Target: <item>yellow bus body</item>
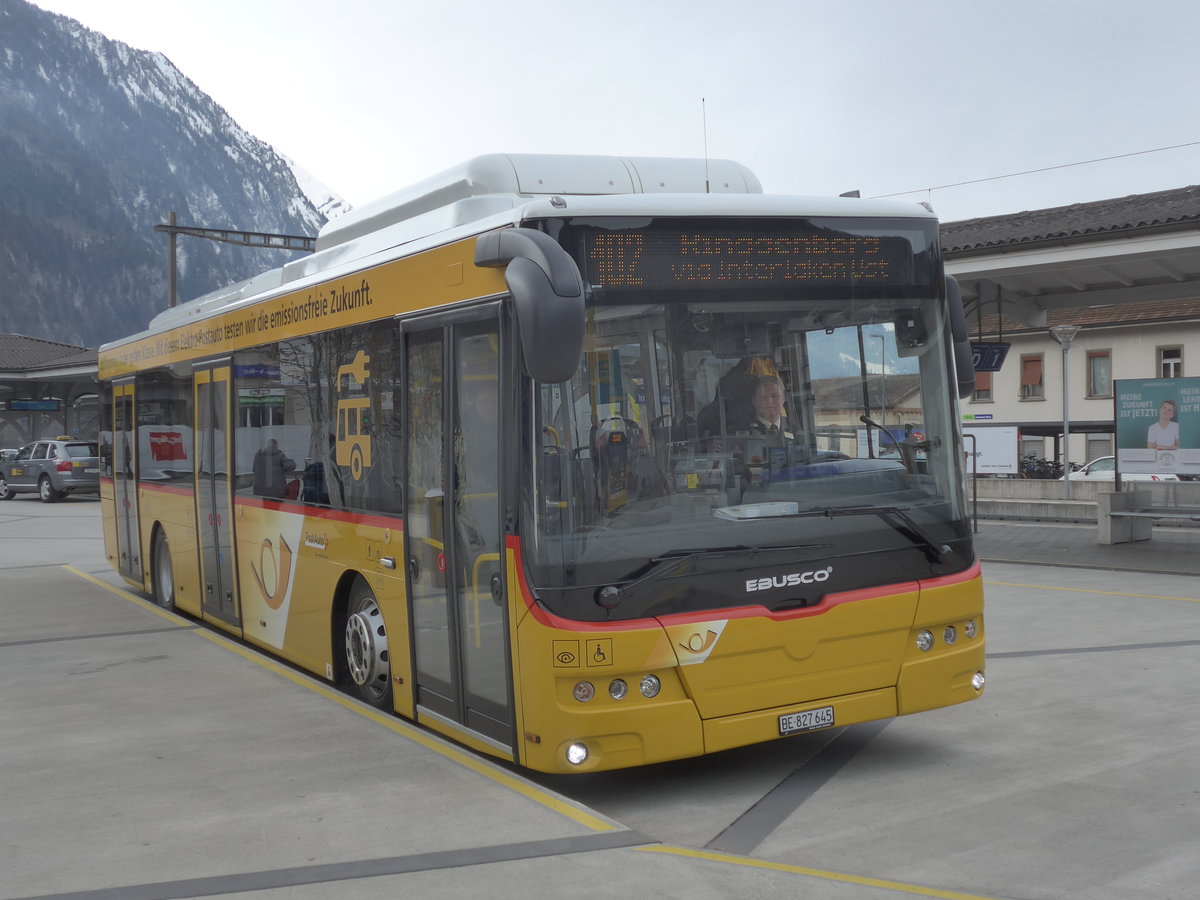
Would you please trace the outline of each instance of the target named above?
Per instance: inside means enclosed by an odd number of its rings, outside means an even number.
[[[338,677],[334,605],[355,576],[364,577],[374,591],[388,631],[393,710],[475,749],[547,773],[593,771],[685,758],[780,738],[781,716],[832,706],[835,728],[950,705],[981,696],[971,679],[984,670],[983,592],[979,566],[940,579],[828,595],[815,607],[777,615],[757,605],[612,624],[579,623],[556,617],[541,607],[524,578],[520,538],[510,535],[504,545],[514,745],[506,749],[438,716],[425,716],[415,701],[403,519],[232,495],[237,624],[205,614],[195,493],[190,487],[137,483],[137,515],[142,577],[130,582],[153,594],[151,553],[159,529],[170,546],[176,607],[328,680]],[[105,382],[170,365],[226,357],[254,346],[506,294],[503,269],[474,265],[474,237],[378,264],[149,335],[139,335],[101,351],[99,375]],[[101,480],[104,544],[110,562],[120,571],[116,490],[111,476]],[[467,632],[490,597],[474,584],[465,614]],[[371,303],[340,305],[336,297],[368,289]],[[650,674],[661,684],[656,697],[644,698],[639,685]],[[939,637],[930,651],[918,650],[917,635],[926,629]],[[567,763],[567,747],[586,744],[586,762]],[[618,678],[628,689],[618,700],[609,691]],[[595,695],[579,700],[581,682],[590,683]],[[941,638],[951,626],[960,637],[952,644]]]
[[[522,588],[528,605],[515,630],[516,676],[520,689],[517,732],[523,765],[543,771],[587,771],[639,765],[690,757],[779,738],[780,715],[833,705],[836,727],[964,702],[980,695],[970,681],[984,666],[983,593],[978,564],[968,572],[928,584],[894,587],[834,596],[798,615],[778,616],[753,608],[628,623],[615,628],[564,622],[539,611]],[[919,631],[953,625],[961,635],[968,620],[975,623],[976,635],[923,653],[915,644]],[[640,696],[639,681],[648,673],[659,677],[662,691],[651,701]],[[590,752],[583,765],[567,765],[565,752],[572,743],[584,743]],[[596,693],[584,703],[572,692],[580,682],[590,682]],[[629,687],[624,699],[612,699],[607,688],[617,678]]]
[[[375,590],[392,641],[393,711],[478,750],[545,772],[596,771],[686,758],[780,738],[780,715],[832,705],[837,727],[957,704],[979,696],[970,679],[984,668],[983,590],[979,567],[939,581],[831,596],[818,606],[788,616],[770,615],[760,608],[735,609],[609,626],[569,622],[540,610],[522,576],[518,540],[508,541],[509,629],[512,639],[516,747],[508,754],[437,717],[422,718],[414,703],[408,636],[409,618],[403,568],[385,568],[384,558],[403,558],[402,521],[373,515],[324,511],[309,515],[255,499],[235,499],[235,532],[242,631],[210,616],[208,621],[325,679],[334,678],[332,603],[347,575],[362,574]],[[140,491],[143,558],[148,559],[153,528],[164,528],[172,550],[178,608],[202,619],[193,500],[188,491],[144,486]],[[976,635],[923,652],[916,647],[917,632],[954,626],[962,636],[968,621],[975,622]],[[113,563],[116,544],[111,480],[102,484],[106,552]],[[590,752],[582,767],[566,763],[566,747],[583,742]],[[646,700],[638,689],[643,676],[654,674],[662,684],[658,696]],[[574,698],[576,684],[591,682],[596,695],[584,703]],[[609,696],[609,685],[618,678],[627,683],[627,695],[618,701]],[[152,591],[148,573],[142,589]]]

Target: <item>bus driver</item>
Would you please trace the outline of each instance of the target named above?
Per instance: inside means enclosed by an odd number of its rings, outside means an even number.
[[[753,417],[750,426],[753,431],[764,436],[767,446],[782,446],[795,442],[795,437],[784,411],[784,389],[781,381],[777,376],[767,375],[760,377],[756,384],[753,400]]]

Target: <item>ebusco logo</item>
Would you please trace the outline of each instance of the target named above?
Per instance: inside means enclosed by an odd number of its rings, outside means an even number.
[[[833,566],[826,568],[769,577],[746,579],[746,592],[751,592],[783,588],[828,581],[833,571]]]

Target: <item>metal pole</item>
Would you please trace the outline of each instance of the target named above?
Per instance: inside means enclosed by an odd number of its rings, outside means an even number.
[[[1063,378],[1063,450],[1062,454],[1064,477],[1064,499],[1068,500],[1072,499],[1069,458],[1069,414],[1068,410],[1069,398],[1069,373],[1068,358],[1070,346],[1070,340],[1062,342]]]
[[[1068,500],[1072,497],[1069,456],[1069,360],[1068,356],[1071,343],[1080,330],[1080,326],[1072,325],[1056,325],[1049,329],[1051,337],[1062,346],[1063,380],[1063,423],[1062,460],[1064,488],[1064,499]]]
[[[882,334],[872,333],[872,337],[879,339],[881,342],[881,360],[880,381],[881,403],[881,424],[886,425],[887,400],[886,389],[886,362],[885,347],[886,335]]]
[[[170,228],[168,232],[168,293],[167,304],[168,308],[174,308],[177,304],[177,255],[176,251],[177,241],[177,233],[174,229],[176,225],[176,214],[173,210],[168,216],[168,224]]]
[[[978,463],[977,436],[973,434],[964,435],[964,440],[969,440],[971,444],[970,456],[972,461],[971,467],[972,481],[972,505],[973,533],[978,533]]]

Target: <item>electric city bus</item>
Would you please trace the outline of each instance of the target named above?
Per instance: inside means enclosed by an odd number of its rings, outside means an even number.
[[[328,223],[310,256],[158,314],[146,331],[102,347],[101,488],[106,555],[122,576],[166,607],[188,614],[475,750],[542,772],[583,772],[661,762],[977,699],[984,687],[983,591],[965,500],[958,401],[974,380],[958,288],[944,276],[935,216],[920,204],[763,195],[756,176],[733,161],[491,154]]]

